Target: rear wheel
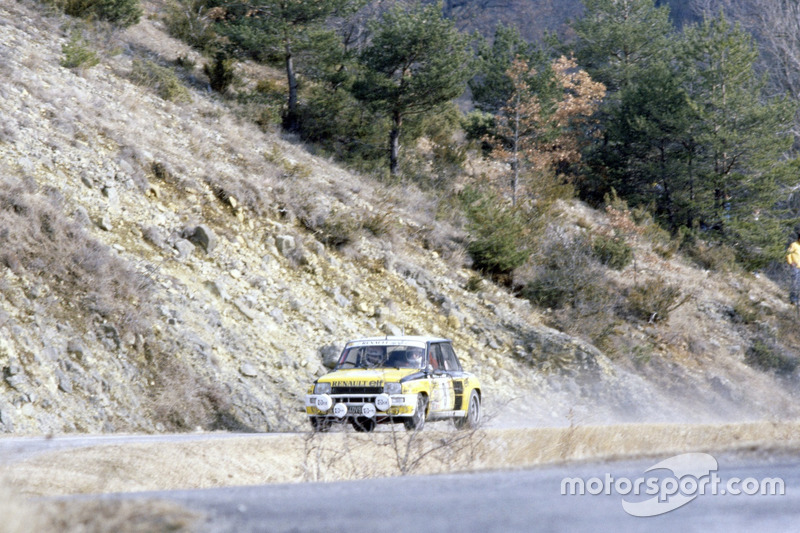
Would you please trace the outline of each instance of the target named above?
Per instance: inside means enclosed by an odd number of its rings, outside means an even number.
[[[423,394],[418,394],[417,405],[414,415],[412,417],[406,418],[403,421],[405,428],[410,431],[414,429],[418,431],[422,429],[425,423],[428,402],[427,397]]]
[[[459,429],[473,429],[479,426],[482,417],[480,398],[477,391],[473,390],[470,395],[466,415],[462,418],[458,418],[454,419],[455,426]]]

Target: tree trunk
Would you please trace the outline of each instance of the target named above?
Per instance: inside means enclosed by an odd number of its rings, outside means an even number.
[[[402,115],[396,111],[393,116],[393,124],[390,133],[389,149],[390,153],[390,174],[395,177],[398,173],[399,147],[400,131],[402,123]]]
[[[298,85],[293,64],[293,58],[291,44],[287,39],[285,42],[285,55],[286,71],[289,90],[288,101],[288,108],[283,120],[283,126],[286,131],[295,132],[299,130],[299,123],[297,109],[297,99]]]

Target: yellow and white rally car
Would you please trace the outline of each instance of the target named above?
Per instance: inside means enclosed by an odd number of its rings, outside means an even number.
[[[377,424],[402,422],[408,430],[420,430],[427,420],[451,418],[458,428],[476,428],[481,420],[481,390],[479,379],[463,370],[450,341],[442,338],[415,336],[365,338],[351,341],[347,343],[333,371],[320,378],[309,388],[305,401],[306,412],[314,430],[327,431],[332,423],[349,421],[357,431],[372,431]]]

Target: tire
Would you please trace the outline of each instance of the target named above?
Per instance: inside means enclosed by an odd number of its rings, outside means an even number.
[[[412,417],[406,418],[403,421],[405,428],[410,431],[414,430],[419,431],[423,428],[426,418],[426,414],[428,403],[427,395],[421,394],[418,394],[417,406],[414,414]]]
[[[457,418],[453,420],[457,429],[476,429],[480,424],[482,415],[480,398],[477,392],[473,390],[470,395],[466,415],[462,418]]]
[[[360,417],[351,419],[351,424],[356,432],[371,432],[376,428],[376,423],[374,419],[365,417]]]
[[[327,432],[331,428],[332,422],[331,420],[321,417],[310,417],[309,420],[311,424],[313,431],[318,432]]]

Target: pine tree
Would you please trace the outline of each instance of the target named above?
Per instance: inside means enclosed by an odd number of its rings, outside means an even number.
[[[796,108],[787,98],[768,98],[764,96],[765,79],[756,76],[754,67],[758,53],[751,37],[737,25],[731,25],[722,14],[686,30],[681,57],[681,68],[686,74],[686,90],[697,119],[691,133],[698,149],[694,164],[697,181],[692,197],[692,206],[702,227],[713,229],[718,239],[732,243],[742,257],[749,256],[754,245],[751,226],[760,219],[764,228],[780,196],[780,186],[788,179],[786,155],[793,142],[789,131]]]
[[[299,127],[298,114],[298,81],[295,60],[298,52],[312,48],[316,39],[327,37],[328,32],[324,31],[323,23],[335,14],[347,14],[357,9],[364,4],[366,0],[244,0],[243,2],[226,6],[226,20],[220,24],[220,32],[228,37],[241,52],[261,61],[281,61],[285,69],[288,87],[287,108],[284,117],[284,128],[289,131],[297,131]]]
[[[478,52],[478,71],[475,77],[468,82],[473,101],[478,109],[493,114],[498,112],[507,102],[514,89],[513,82],[509,77],[507,73],[513,61],[518,58],[524,59],[528,64],[542,72],[538,67],[545,63],[544,54],[537,50],[523,39],[516,27],[509,27],[501,24],[497,26],[491,44],[484,39],[479,43]]]
[[[604,84],[612,94],[641,80],[641,74],[647,70],[650,64],[662,56],[673,29],[669,19],[669,10],[667,6],[656,7],[654,0],[584,0],[584,15],[572,23],[572,28],[575,32],[574,52],[577,60],[593,79]]]
[[[359,58],[365,72],[354,85],[354,95],[360,100],[390,117],[392,125],[389,137],[390,172],[393,176],[398,173],[400,135],[405,119],[431,111],[457,97],[464,91],[466,81],[472,76],[472,55],[468,46],[468,37],[458,32],[452,21],[443,18],[441,3],[426,5],[417,2],[409,6],[395,5],[371,26],[372,37]]]
[[[775,190],[768,177],[790,146],[791,138],[785,134],[791,121],[791,107],[785,99],[766,100],[763,95],[764,80],[756,76],[754,69],[757,52],[751,37],[738,26],[732,25],[722,15],[714,19],[707,19],[700,25],[686,29],[683,47],[682,68],[686,75],[686,91],[698,119],[692,133],[702,151],[696,162],[698,177],[702,182],[694,201],[705,226],[722,229],[728,220],[735,219],[752,211],[754,206],[767,207],[776,199]]]

